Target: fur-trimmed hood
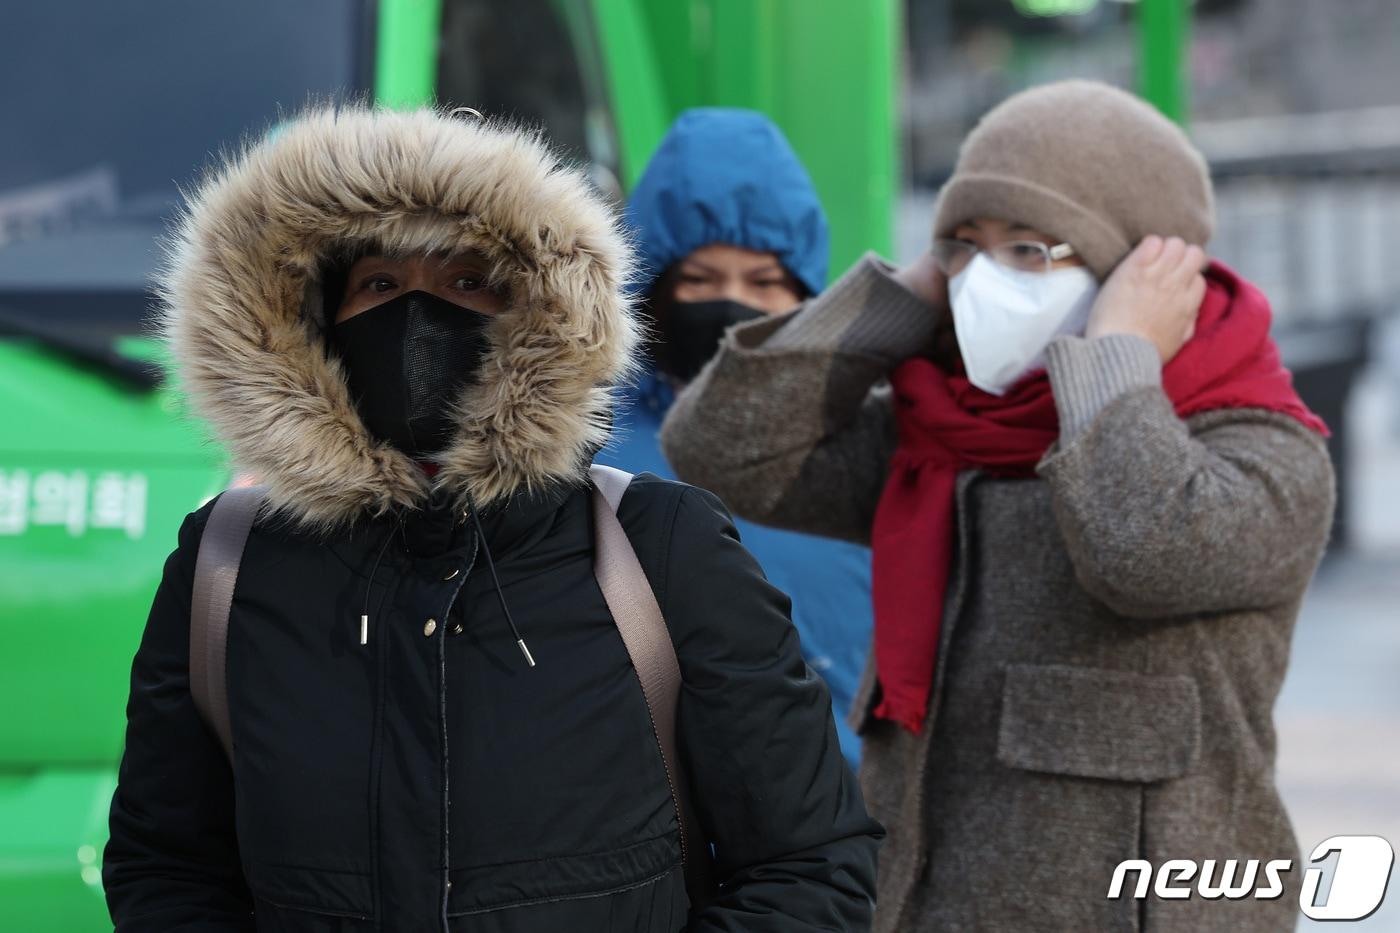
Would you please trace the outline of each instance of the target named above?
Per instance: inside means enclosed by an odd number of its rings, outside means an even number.
[[[196,190],[175,234],[160,282],[164,330],[194,409],[214,426],[239,466],[268,485],[270,506],[306,528],[330,529],[364,516],[420,504],[436,485],[484,507],[515,492],[583,478],[590,456],[608,439],[613,387],[628,376],[639,332],[624,297],[630,254],[612,213],[575,169],[565,167],[537,134],[495,122],[458,119],[433,110],[398,112],[346,106],[309,112],[227,161]],[[488,326],[489,349],[479,379],[459,399],[457,431],[431,483],[404,453],[371,437],[352,403],[341,364],[326,352],[320,276],[332,257],[365,245],[406,253],[478,251],[492,263],[492,280],[508,288],[510,304]]]

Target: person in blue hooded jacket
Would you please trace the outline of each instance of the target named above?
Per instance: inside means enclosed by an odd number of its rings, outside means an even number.
[[[646,370],[617,412],[612,444],[596,459],[634,472],[649,471],[670,479],[675,476],[662,454],[658,434],[676,389],[690,380],[717,351],[726,328],[743,321],[791,311],[824,287],[828,260],[828,229],[824,212],[810,178],[780,130],[762,114],[738,109],[702,108],[682,113],[661,143],[630,198],[626,212],[642,268],[634,288],[654,326]],[[772,582],[789,595],[807,661],[829,684],[842,751],[854,767],[859,757],[859,740],[844,721],[867,653],[872,621],[868,550],[853,544],[737,522],[741,536]]]

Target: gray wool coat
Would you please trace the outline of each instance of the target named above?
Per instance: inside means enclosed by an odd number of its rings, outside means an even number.
[[[1035,479],[1004,479],[966,470],[956,483],[957,542],[928,717],[919,736],[870,715],[879,690],[870,668],[851,716],[864,741],[861,780],[868,804],[889,833],[881,858],[876,926],[879,931],[1292,931],[1303,870],[1290,822],[1275,787],[1273,706],[1283,678],[1299,603],[1324,548],[1334,504],[1333,473],[1323,440],[1287,416],[1246,408],[1179,418],[1161,388],[1157,351],[1139,337],[1059,338],[1048,351],[1048,369],[1061,421],[1061,437],[1039,463]],[[680,395],[662,430],[663,447],[682,478],[715,491],[748,519],[803,531],[866,542],[896,439],[887,373],[934,339],[932,315],[869,256],[829,290],[793,314],[736,327],[703,374]],[[1114,866],[1128,859],[1246,860],[1291,859],[1281,898],[1229,900],[1190,897],[1134,899],[1108,896]]]

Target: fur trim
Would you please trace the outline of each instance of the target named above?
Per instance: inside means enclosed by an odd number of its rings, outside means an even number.
[[[326,531],[365,515],[418,505],[430,492],[429,483],[408,456],[369,435],[351,401],[340,364],[325,354],[318,276],[331,255],[366,244],[409,253],[479,251],[493,264],[492,279],[509,287],[511,303],[487,328],[491,344],[479,383],[466,390],[457,405],[458,429],[433,482],[484,507],[522,489],[582,478],[591,455],[607,440],[613,387],[630,375],[640,332],[623,294],[631,256],[612,212],[591,190],[579,171],[563,166],[537,134],[499,123],[455,119],[431,110],[400,112],[348,107],[313,110],[224,163],[194,193],[172,241],[159,283],[164,332],[195,410],[212,424],[240,466],[268,484],[270,505],[304,527]]]

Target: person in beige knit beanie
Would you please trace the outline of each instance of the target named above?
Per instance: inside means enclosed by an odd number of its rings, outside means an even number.
[[[1269,335],[1269,303],[1255,287],[1205,254],[1215,216],[1204,160],[1177,127],[1130,93],[1081,80],[1032,88],[990,111],[968,137],[937,206],[931,251],[899,270],[870,255],[797,311],[730,329],[719,353],[679,397],[662,428],[662,446],[681,478],[719,493],[736,512],[754,521],[873,545],[874,647],[850,720],[863,739],[861,781],[869,806],[889,832],[879,864],[878,931],[1273,931],[1293,928],[1302,873],[1291,825],[1274,786],[1272,707],[1286,669],[1292,626],[1329,531],[1335,494],[1324,426],[1297,397]],[[1194,860],[1191,872],[1160,873],[1174,859]]]
[[[1212,189],[1206,163],[1178,127],[1136,96],[1096,82],[1068,81],[1019,94],[987,114],[963,144],[954,175],[940,193],[934,236],[953,236],[958,223],[983,215],[1017,220],[1055,239],[1072,242],[1081,258],[1102,281],[1136,245],[1149,236],[1174,237],[1203,248],[1211,237],[1215,219]]]
[[[1204,251],[1214,226],[1213,193],[1206,164],[1180,129],[1135,96],[1097,82],[1069,81],[1017,95],[986,115],[964,143],[953,176],[940,194],[934,223],[935,251],[898,274],[897,279],[933,304],[939,300],[940,272],[953,277],[969,254],[950,245],[958,241],[980,247],[1026,242],[1072,246],[1052,258],[1051,268],[1083,267],[1095,280],[1082,276],[1082,300],[1069,324],[1083,334],[1092,323],[1092,334],[1137,333],[1153,342],[1165,363],[1189,334],[1203,291]],[[1114,292],[1098,304],[1099,313],[1091,322],[1087,315],[1097,289],[1137,246],[1140,252],[1113,282]],[[1159,278],[1161,288],[1151,289],[1146,280]],[[1138,314],[1147,304],[1160,313]],[[1034,247],[1021,247],[1032,260]]]

